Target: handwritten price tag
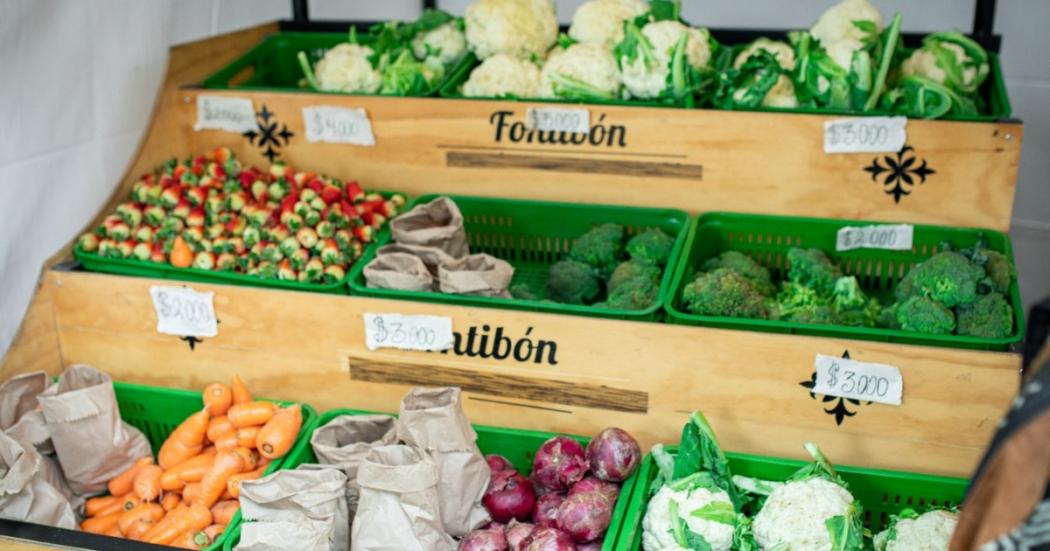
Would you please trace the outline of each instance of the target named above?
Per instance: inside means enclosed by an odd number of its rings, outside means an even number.
[[[153,286],[150,290],[158,322],[157,331],[161,333],[179,336],[212,337],[217,336],[217,321],[213,304],[214,292],[200,292],[184,287]]]
[[[589,111],[584,108],[528,108],[526,113],[527,127],[540,131],[548,131],[578,133],[588,133],[590,129]]]
[[[893,250],[910,250],[913,245],[913,236],[914,228],[910,225],[875,225],[860,227],[843,227],[837,231],[836,248],[837,252],[863,248]]]
[[[438,316],[364,313],[366,347],[370,350],[382,348],[393,348],[405,350],[436,351],[449,349],[453,344],[452,320],[448,317]]]
[[[197,119],[193,129],[197,131],[209,129],[240,133],[258,129],[252,99],[221,96],[197,95]]]
[[[303,107],[303,118],[306,131],[306,138],[309,143],[321,142],[347,144],[363,146],[374,146],[376,142],[368,115],[364,109],[326,106]]]
[[[906,142],[907,117],[864,117],[862,118],[838,119],[825,122],[824,141],[824,150],[825,154],[842,153],[895,152],[902,150]]]
[[[900,406],[902,402],[903,381],[899,369],[889,365],[863,362],[839,357],[818,354],[815,361],[816,377],[816,384],[813,389],[815,393],[857,400],[877,402],[892,405]]]

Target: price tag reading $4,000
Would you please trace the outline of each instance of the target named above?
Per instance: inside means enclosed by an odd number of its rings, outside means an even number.
[[[864,362],[833,356],[818,354],[815,361],[816,383],[813,389],[814,393],[864,401],[870,401],[899,406],[902,402],[903,380],[899,369],[891,365]]]
[[[453,344],[452,321],[450,317],[440,316],[388,314],[364,313],[364,322],[366,346],[370,351],[382,348],[393,348],[405,350],[430,351],[448,350]]]
[[[309,143],[323,142],[355,145],[362,146],[375,146],[376,142],[369,117],[364,109],[327,106],[310,106],[302,109],[306,138]]]
[[[210,337],[217,337],[217,320],[214,310],[214,292],[199,292],[186,287],[152,286],[150,292],[158,321],[157,326],[158,332],[177,336]]]
[[[858,227],[844,227],[837,230],[836,251],[845,251],[863,248],[893,250],[910,250],[913,246],[914,227],[910,225],[878,225]]]

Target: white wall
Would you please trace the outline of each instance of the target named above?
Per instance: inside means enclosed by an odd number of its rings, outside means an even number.
[[[126,167],[146,124],[163,73],[168,46],[291,15],[288,0],[0,0],[0,155],[0,333],[0,352],[8,346],[31,296],[41,263],[92,217]],[[1025,303],[1050,295],[1050,93],[1050,34],[1043,28],[1050,19],[1050,2],[1043,0],[1000,0],[996,29],[1005,36],[1002,55],[1014,113],[1027,123],[1012,233]],[[685,0],[685,16],[696,24],[717,27],[785,28],[806,26],[832,0],[764,0],[744,2],[725,0]],[[885,15],[901,10],[906,30],[921,31],[970,27],[974,0],[874,0]],[[310,0],[311,15],[317,18],[377,20],[415,17],[420,9],[418,0]],[[567,22],[580,1],[559,0],[559,16]],[[445,0],[439,5],[460,14],[470,0]]]

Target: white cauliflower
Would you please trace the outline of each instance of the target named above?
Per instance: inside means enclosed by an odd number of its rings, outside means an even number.
[[[780,75],[776,83],[767,93],[762,102],[762,105],[767,107],[788,108],[794,108],[798,107],[798,101],[793,83],[787,75]]]
[[[905,76],[915,75],[923,77],[943,85],[948,78],[948,72],[938,64],[937,56],[925,46],[912,53],[901,65],[901,73]],[[975,82],[978,75],[978,67],[972,64],[963,65],[970,60],[962,47],[957,44],[946,42],[940,42],[941,46],[953,54],[959,67],[962,67],[961,72],[963,89],[976,88]]]
[[[671,502],[675,503],[678,517],[682,519],[689,530],[703,536],[713,551],[728,551],[732,548],[735,526],[694,516],[693,512],[707,506],[715,504],[732,510],[732,503],[727,493],[721,489],[715,492],[703,487],[677,491],[668,486],[663,486],[650,501],[643,522],[643,535],[642,542],[644,551],[687,551],[677,543],[673,534]]]
[[[412,46],[415,57],[420,60],[429,58],[437,60],[441,65],[450,65],[459,60],[466,52],[466,38],[455,21],[451,21],[427,32],[418,34],[413,40]]]
[[[851,68],[853,56],[855,52],[862,49],[864,45],[861,41],[852,39],[844,39],[825,45],[826,52],[831,59],[843,69],[849,71]]]
[[[379,90],[382,83],[381,75],[372,66],[368,58],[374,53],[371,48],[357,44],[343,43],[327,51],[324,56],[314,67],[315,78],[320,89],[328,91],[335,91],[357,93],[374,93]]]
[[[792,71],[795,67],[795,56],[794,49],[786,42],[769,39],[762,36],[754,41],[738,54],[734,61],[734,67],[738,68],[743,65],[750,56],[758,50],[762,50],[770,53],[776,58],[779,65],[786,71]]]
[[[876,535],[874,542],[876,549],[880,551],[947,551],[957,523],[957,517],[954,513],[944,510],[934,510],[920,515],[915,518],[903,518],[897,521],[893,527]]]
[[[540,96],[546,98],[584,99],[597,97],[611,99],[618,98],[621,84],[621,80],[618,67],[610,51],[602,45],[577,43],[564,50],[551,55],[541,73]]]
[[[539,91],[540,77],[540,69],[530,61],[520,60],[505,54],[498,54],[485,60],[472,71],[469,78],[462,88],[463,95],[467,97],[496,97],[513,96],[519,98],[530,98],[537,97]]]
[[[600,45],[610,49],[616,46],[624,37],[623,22],[637,17],[645,13],[649,9],[647,3],[642,0],[587,0],[576,9],[568,35],[579,42]]]
[[[875,31],[881,31],[883,24],[881,13],[867,0],[843,0],[837,4],[826,10],[812,27],[810,33],[821,42],[826,48],[832,43],[842,40],[862,41],[868,33],[854,25],[853,21],[869,21],[875,24]],[[849,68],[848,63],[843,66]]]
[[[708,65],[711,55],[708,30],[691,28],[677,21],[659,21],[648,24],[641,29],[641,34],[652,48],[652,56],[638,55],[631,59],[625,56],[620,59],[624,86],[632,97],[646,99],[657,98],[667,86],[673,52],[682,35],[686,33],[686,60],[692,67],[699,69]]]
[[[482,60],[498,54],[505,54],[521,59],[543,58],[546,53],[555,42],[558,34],[558,21],[551,0],[477,0],[466,9],[465,16],[466,39],[472,51]]]
[[[783,543],[793,551],[823,551],[831,549],[830,535],[824,520],[837,516],[849,516],[854,498],[845,488],[820,476],[800,481],[793,481],[778,487],[771,493],[752,525],[755,539],[761,549],[770,549]]]

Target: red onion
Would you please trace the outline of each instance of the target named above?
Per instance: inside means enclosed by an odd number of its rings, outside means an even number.
[[[614,506],[620,493],[620,487],[616,483],[604,481],[592,476],[588,476],[583,479],[572,486],[567,495],[572,495],[578,493],[591,493],[595,492],[599,493],[608,499]]]
[[[555,527],[557,523],[557,518],[558,508],[565,499],[565,495],[557,493],[549,493],[541,496],[537,499],[532,518],[533,522],[538,526],[545,527]]]
[[[596,477],[605,481],[619,482],[628,478],[639,465],[641,458],[641,450],[637,441],[624,430],[617,428],[607,428],[598,434],[587,446],[586,453],[591,470]]]
[[[583,447],[576,440],[563,436],[555,436],[543,443],[536,453],[534,460],[531,478],[535,484],[551,491],[564,492],[584,476],[588,468],[588,464]]]
[[[523,541],[528,538],[536,528],[533,524],[527,523],[522,523],[512,520],[506,527],[504,532],[508,545],[510,551],[524,551]]]
[[[592,542],[582,543],[576,543],[576,551],[600,551],[603,546],[603,540],[599,539]]]
[[[516,471],[510,470],[506,471],[492,472],[489,485],[482,499],[483,505],[495,521],[505,523],[512,519],[524,520],[528,518],[536,502],[536,496],[532,485],[529,480]]]
[[[558,510],[557,519],[558,528],[566,532],[577,542],[588,542],[601,538],[608,528],[612,514],[612,504],[600,493],[594,492],[590,493],[577,493],[567,497]]]
[[[514,467],[506,457],[498,454],[490,454],[485,457],[491,472],[497,472],[507,470],[515,470]]]
[[[459,551],[508,551],[508,544],[502,527],[496,527],[494,528],[479,529],[470,532],[461,540],[458,547]]]
[[[576,547],[571,536],[556,528],[546,527],[539,527],[523,542],[523,551],[575,551]]]

